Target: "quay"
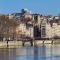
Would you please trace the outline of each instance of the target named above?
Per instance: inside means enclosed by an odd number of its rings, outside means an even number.
[[[0,41],[0,46],[1,48],[5,47],[3,48],[13,46],[15,47],[20,46],[26,46],[24,45],[28,43],[28,45],[32,46],[44,44],[52,44],[52,45],[56,43],[56,44],[60,44],[60,39],[56,39],[48,40],[30,40],[24,39],[26,40],[22,40],[12,41],[7,41],[9,42],[5,41]]]
[[[39,42],[43,44],[54,44],[54,41],[58,41],[59,43],[60,39],[56,39],[52,38],[54,39],[50,38],[51,39],[47,38],[43,38],[39,39],[30,39],[20,40],[22,41],[22,45],[23,47],[26,42],[30,42],[30,44],[31,46],[38,45]]]

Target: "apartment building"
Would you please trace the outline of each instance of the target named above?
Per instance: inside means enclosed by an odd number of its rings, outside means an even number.
[[[34,14],[34,13],[31,13],[31,11],[29,11],[28,9],[23,9],[21,10],[21,13],[14,13],[15,14],[9,15],[9,18],[13,18],[16,19],[17,21],[20,20],[20,24],[19,24],[17,29],[22,31],[20,31],[21,32],[21,34],[25,34],[25,36],[34,37],[35,38],[35,37],[39,37],[39,38],[53,38],[54,36],[60,36],[60,21],[59,21],[59,17],[58,16],[42,16],[42,15],[36,13]],[[22,32],[23,31],[23,32]]]

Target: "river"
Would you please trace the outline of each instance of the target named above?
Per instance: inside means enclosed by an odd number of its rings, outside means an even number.
[[[50,44],[44,44],[46,45],[42,45],[38,47],[39,46],[33,47],[27,46],[23,47],[13,48],[0,48],[0,60],[60,60],[60,44],[54,44],[56,45],[52,44],[54,45]]]

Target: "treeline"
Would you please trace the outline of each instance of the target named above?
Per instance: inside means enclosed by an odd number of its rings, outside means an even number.
[[[18,26],[18,23],[16,22],[16,20],[13,19],[9,19],[9,15],[0,15],[0,40],[2,40],[5,37],[5,38],[8,38],[9,36],[12,36],[12,39],[14,37],[14,34],[16,34],[16,31],[15,30],[16,30],[16,27]],[[12,35],[13,35],[13,36]]]

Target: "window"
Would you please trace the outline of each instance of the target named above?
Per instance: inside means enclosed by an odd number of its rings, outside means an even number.
[[[45,28],[42,28],[41,34],[42,32],[41,36],[42,34],[42,37],[45,37],[46,36],[46,32]]]

